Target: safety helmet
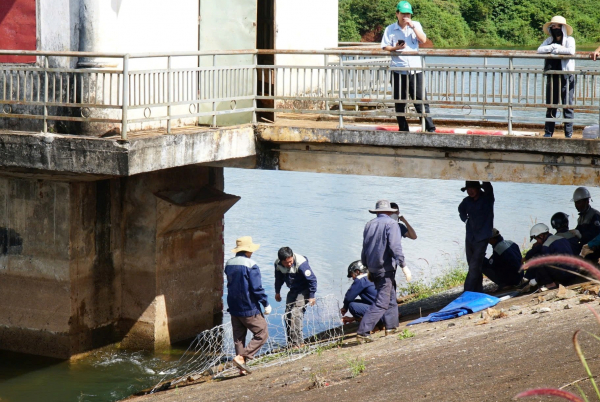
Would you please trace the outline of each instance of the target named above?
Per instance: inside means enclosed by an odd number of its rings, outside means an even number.
[[[546,225],[542,223],[538,223],[531,228],[530,233],[530,239],[533,240],[538,236],[545,233],[549,233],[549,227]]]
[[[576,202],[583,199],[590,198],[591,198],[591,195],[589,191],[586,187],[579,187],[573,192],[573,197],[571,201]]]
[[[562,212],[556,212],[551,218],[551,227],[557,230],[561,228],[566,227],[568,228],[569,223],[567,214]]]
[[[365,273],[367,272],[367,268],[362,264],[361,260],[357,260],[353,262],[348,266],[348,272],[347,277],[350,278],[352,277],[352,273],[357,270],[361,272],[361,273]]]

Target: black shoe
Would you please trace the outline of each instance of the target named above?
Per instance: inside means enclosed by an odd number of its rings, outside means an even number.
[[[430,128],[432,129],[427,129],[426,131],[431,133],[435,133],[436,132],[436,128]]]

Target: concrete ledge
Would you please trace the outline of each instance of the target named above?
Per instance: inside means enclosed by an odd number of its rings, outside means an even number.
[[[499,136],[489,136],[450,134],[420,133],[407,133],[380,131],[344,130],[337,129],[278,126],[257,124],[257,136],[259,140],[277,143],[321,143],[386,147],[400,147],[431,148],[453,150],[503,151],[568,155],[600,156],[600,140],[552,138]]]
[[[0,132],[0,169],[5,170],[38,171],[42,172],[71,173],[104,176],[127,176],[188,165],[223,161],[234,158],[244,158],[256,155],[254,129],[252,124],[232,127],[214,129],[203,127],[191,130],[188,126],[185,132],[170,134],[162,134],[158,133],[131,138],[127,143],[116,139],[33,133],[35,132]]]

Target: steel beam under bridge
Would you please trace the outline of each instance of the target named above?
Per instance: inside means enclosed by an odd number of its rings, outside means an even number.
[[[401,177],[413,178],[475,180],[590,186],[598,185],[600,174],[600,142],[581,139],[540,138],[503,136],[487,136],[361,131],[283,126],[257,125],[257,138],[260,143],[262,167],[292,171]]]

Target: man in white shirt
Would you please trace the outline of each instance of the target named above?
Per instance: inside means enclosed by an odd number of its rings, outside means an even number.
[[[387,27],[382,38],[381,45],[383,50],[392,52],[391,68],[401,68],[405,70],[392,72],[392,81],[395,100],[412,98],[417,112],[422,113],[423,105],[426,113],[430,113],[429,105],[421,102],[427,99],[423,81],[422,63],[420,56],[401,56],[401,51],[416,52],[419,48],[419,43],[425,43],[427,38],[420,23],[412,20],[412,7],[408,1],[400,1],[396,8],[396,15],[398,22]],[[397,116],[400,131],[409,132],[409,127],[405,116]],[[435,132],[436,128],[431,117],[425,117],[425,128],[427,132]],[[396,113],[405,113],[406,103],[395,103]]]

